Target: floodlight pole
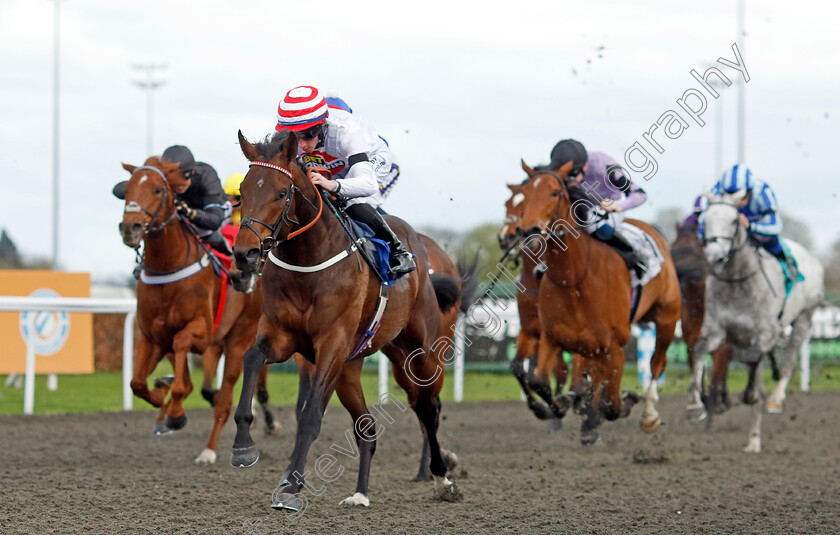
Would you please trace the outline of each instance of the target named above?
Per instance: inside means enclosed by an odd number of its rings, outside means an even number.
[[[52,204],[52,227],[51,268],[57,271],[59,263],[59,140],[59,101],[60,45],[60,0],[54,0],[54,62],[53,113],[53,164],[52,175],[53,179]]]
[[[161,86],[165,85],[166,81],[155,77],[156,71],[167,69],[165,64],[155,64],[150,62],[143,64],[135,64],[131,67],[146,72],[146,80],[137,80],[132,83],[146,91],[146,124],[146,135],[147,139],[146,148],[146,155],[149,156],[153,154],[153,91]]]
[[[738,83],[738,101],[737,124],[737,133],[738,139],[737,143],[738,151],[738,163],[745,163],[745,87],[746,81],[741,78]],[[737,0],[737,45],[741,55],[743,57],[745,53],[744,41],[745,31],[744,32],[745,14],[745,0]]]

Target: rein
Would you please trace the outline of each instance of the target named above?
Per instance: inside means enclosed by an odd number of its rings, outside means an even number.
[[[292,180],[287,193],[284,208],[280,215],[273,225],[256,218],[248,217],[241,219],[241,224],[256,234],[260,244],[260,261],[257,273],[259,277],[262,273],[266,260],[271,252],[276,246],[297,236],[310,229],[320,219],[323,209],[323,199],[318,195],[319,203],[318,212],[315,218],[306,225],[288,234],[287,238],[279,239],[278,237],[284,223],[291,225],[299,225],[300,223],[289,216],[292,200],[295,194],[302,191],[293,183],[294,177],[290,171],[280,166],[266,162],[252,161],[248,165],[265,167],[282,172]],[[264,239],[251,223],[257,223],[264,226],[272,233]],[[316,207],[307,197],[302,196],[311,206]]]

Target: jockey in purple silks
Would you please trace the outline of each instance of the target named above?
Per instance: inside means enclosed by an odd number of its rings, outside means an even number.
[[[640,205],[646,201],[647,196],[643,189],[630,181],[625,175],[621,167],[613,158],[602,152],[594,152],[588,153],[581,143],[572,139],[559,141],[552,150],[550,169],[556,171],[569,162],[573,161],[573,166],[568,176],[567,182],[574,209],[574,217],[584,231],[616,249],[625,261],[629,269],[634,269],[640,279],[646,267],[640,256],[619,229],[625,217],[624,212]]]
[[[692,213],[680,224],[681,228],[690,226],[697,227],[699,224],[699,217],[701,213],[705,211],[708,205],[708,200],[704,195],[700,195],[695,200]]]

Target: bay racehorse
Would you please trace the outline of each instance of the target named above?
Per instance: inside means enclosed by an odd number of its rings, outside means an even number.
[[[537,254],[522,244],[522,237],[513,232],[522,218],[523,185],[507,184],[512,196],[505,203],[506,215],[504,224],[499,235],[499,242],[501,249],[521,263],[520,286],[516,295],[520,324],[520,329],[516,342],[516,353],[510,365],[512,373],[519,383],[525,396],[529,409],[541,420],[549,420],[549,429],[553,431],[559,430],[561,421],[552,409],[533,390],[531,385],[544,392],[551,389],[547,373],[536,376],[538,369],[538,350],[541,330],[538,312],[539,279],[536,272],[539,261]],[[544,366],[542,370],[552,369],[555,379],[555,396],[560,396],[567,380],[568,370],[561,352],[553,365]],[[573,355],[573,384],[580,390],[583,378],[583,362],[579,355]],[[527,359],[530,369],[526,372],[524,365]]]
[[[694,349],[700,335],[705,309],[705,301],[706,277],[708,272],[702,244],[698,236],[696,224],[676,225],[677,236],[671,247],[671,253],[677,273],[682,298],[681,321],[682,337],[686,345],[688,366],[692,371],[696,357]],[[720,348],[715,349],[712,353],[713,368],[708,392],[703,393],[706,403],[710,408],[709,415],[722,412],[731,406],[728,395],[727,382],[727,370],[731,355],[731,346],[725,342]]]
[[[214,410],[214,423],[207,445],[195,461],[200,464],[215,463],[218,437],[230,413],[233,388],[241,372],[243,351],[255,340],[256,322],[251,320],[260,309],[260,292],[250,296],[234,295],[227,302],[231,309],[223,314],[214,333],[214,324],[224,289],[221,277],[215,274],[206,249],[187,224],[178,217],[168,176],[181,173],[177,164],[152,156],[140,167],[122,164],[132,176],[127,184],[123,219],[119,226],[123,242],[136,250],[144,243],[143,270],[137,288],[137,322],[140,332],[134,347],[134,370],[131,385],[134,394],[160,409],[154,434],[163,435],[185,427],[187,420],[182,403],[193,389],[187,362],[187,354],[223,349],[226,356],[223,382],[220,391],[211,393]],[[148,385],[148,379],[164,356],[172,363],[175,375],[155,380],[152,390]]]
[[[630,324],[639,321],[653,322],[656,326],[656,346],[651,361],[652,381],[643,395],[645,405],[641,422],[642,431],[653,433],[661,422],[654,404],[658,401],[657,380],[666,365],[666,350],[673,338],[680,311],[680,294],[675,269],[662,236],[651,226],[641,221],[625,220],[645,231],[656,243],[664,259],[661,270],[642,290],[634,313],[631,318],[631,289],[630,275],[625,263],[614,249],[583,232],[572,213],[574,208],[565,182],[572,162],[561,167],[558,174],[548,171],[535,171],[523,162],[522,166],[529,178],[523,189],[522,218],[511,231],[521,238],[527,237],[526,246],[534,250],[535,237],[541,237],[539,255],[547,269],[540,283],[538,305],[541,333],[539,345],[538,373],[547,374],[547,366],[553,365],[563,349],[580,354],[592,383],[587,392],[576,392],[560,400],[551,397],[550,392],[536,390],[548,404],[555,406],[561,415],[569,408],[575,396],[586,396],[581,435],[582,444],[593,444],[598,438],[597,429],[603,418],[614,420],[628,415],[634,403],[641,399],[633,392],[622,394],[620,388],[625,359],[624,348],[630,336]]]
[[[710,275],[706,280],[706,308],[700,338],[694,348],[694,355],[702,355],[726,341],[732,344],[732,359],[747,364],[748,382],[743,401],[754,405],[753,420],[745,452],[761,452],[761,422],[764,409],[760,402],[764,397],[762,378],[760,371],[763,357],[775,352],[779,365],[779,381],[766,403],[766,409],[772,413],[781,413],[787,385],[794,374],[798,351],[809,335],[812,314],[824,297],[824,270],[819,261],[797,242],[785,240],[805,280],[794,283],[788,295],[785,285],[785,275],[779,261],[752,243],[747,229],[740,223],[738,203],[744,198],[745,192],[707,196],[710,205],[703,216],[704,224],[705,257],[710,266]],[[702,359],[695,359],[690,391],[688,417],[695,420],[706,410],[701,395],[703,368]],[[788,325],[793,329],[785,341],[784,330]]]
[[[255,464],[260,456],[249,430],[252,415],[250,407],[256,377],[263,364],[284,361],[297,352],[309,363],[300,369],[296,440],[289,464],[273,497],[272,508],[298,510],[301,502],[298,496],[309,473],[304,471],[307,453],[319,433],[325,408],[334,390],[352,418],[359,463],[356,493],[341,503],[348,505],[369,505],[368,484],[370,465],[380,430],[367,408],[360,382],[362,358],[381,349],[391,360],[398,381],[422,425],[429,443],[430,467],[437,489],[450,498],[458,492],[446,477],[447,466],[437,436],[440,408],[441,351],[448,351],[452,339],[440,339],[441,314],[453,309],[458,297],[457,279],[443,275],[430,276],[427,251],[420,237],[404,221],[390,216],[388,223],[415,257],[417,269],[394,282],[388,292],[388,303],[374,336],[359,346],[375,314],[382,288],[376,275],[356,255],[339,219],[323,209],[322,195],[295,163],[298,149],[296,137],[280,131],[259,144],[250,144],[240,132],[238,141],[251,166],[241,186],[243,221],[234,246],[235,263],[245,273],[263,273],[264,303],[255,344],[245,353],[242,395],[235,414],[237,429],[231,460],[232,466],[245,467]],[[362,351],[353,359],[354,346]]]

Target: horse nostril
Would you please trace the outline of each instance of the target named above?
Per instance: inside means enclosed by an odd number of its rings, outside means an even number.
[[[235,263],[237,268],[242,271],[252,271],[259,261],[260,253],[258,248],[252,248],[245,251],[234,249],[234,255]]]
[[[133,223],[131,226],[131,233],[134,234],[140,234],[142,231],[143,227],[141,223]]]

